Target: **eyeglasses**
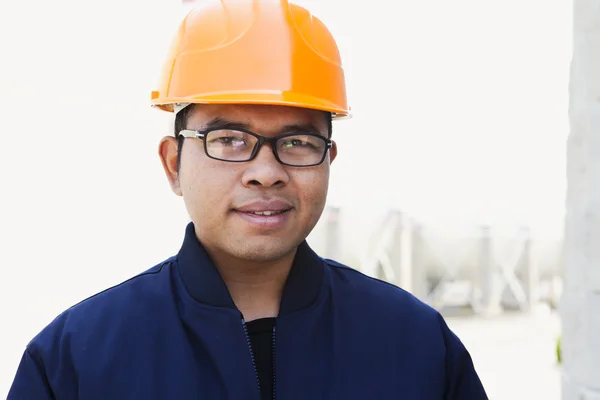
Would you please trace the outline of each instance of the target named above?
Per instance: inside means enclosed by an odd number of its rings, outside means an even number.
[[[284,165],[296,167],[308,167],[318,165],[324,161],[327,151],[332,145],[332,141],[318,134],[310,133],[288,133],[272,138],[265,137],[243,129],[211,128],[203,131],[191,130],[183,130],[178,133],[187,138],[203,139],[205,153],[208,157],[218,160],[230,162],[246,162],[251,160],[255,157],[263,143],[270,143],[273,153],[277,161]]]

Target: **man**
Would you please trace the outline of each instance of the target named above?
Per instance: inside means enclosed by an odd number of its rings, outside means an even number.
[[[174,194],[182,196],[191,218],[179,254],[133,278],[65,310],[27,345],[9,395],[10,400],[203,399],[424,399],[487,399],[468,352],[437,312],[397,287],[368,277],[334,261],[321,259],[304,241],[321,216],[326,202],[330,166],[338,152],[332,136],[332,120],[348,116],[344,77],[337,45],[325,26],[304,9],[283,1],[221,1],[192,11],[183,22],[167,59],[161,85],[152,95],[153,106],[176,113],[175,136],[163,138],[158,153]]]

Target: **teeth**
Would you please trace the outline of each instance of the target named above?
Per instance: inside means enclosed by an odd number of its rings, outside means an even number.
[[[275,214],[279,214],[283,212],[281,211],[261,211],[257,212],[254,212],[254,214],[259,215],[266,216],[270,216]]]

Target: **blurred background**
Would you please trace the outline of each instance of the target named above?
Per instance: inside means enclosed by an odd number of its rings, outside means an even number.
[[[332,168],[328,208],[308,241],[322,256],[334,258],[368,274],[402,286],[444,313],[450,325],[467,345],[491,399],[561,399],[561,367],[555,350],[562,330],[557,310],[562,291],[570,64],[572,49],[572,1],[528,0],[393,1],[296,0],[326,22],[341,48],[353,118],[333,124],[340,153]],[[188,219],[182,200],[171,193],[156,151],[161,136],[172,134],[172,115],[149,108],[150,91],[155,87],[166,51],[177,26],[193,3],[176,0],[108,0],[97,2],[28,0],[0,4],[0,113],[2,194],[0,212],[0,256],[3,262],[0,284],[0,396],[6,395],[26,343],[64,309],[161,261],[178,251]]]

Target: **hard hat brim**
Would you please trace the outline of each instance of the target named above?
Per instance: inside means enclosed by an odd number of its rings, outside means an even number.
[[[348,119],[352,117],[349,110],[344,109],[312,96],[291,92],[260,92],[228,93],[217,93],[207,94],[197,97],[191,97],[171,98],[161,99],[159,93],[153,92],[151,103],[152,106],[161,110],[174,113],[176,104],[219,104],[223,105],[230,104],[246,104],[267,105],[286,106],[304,108],[318,110],[332,113],[333,119],[337,120]]]

